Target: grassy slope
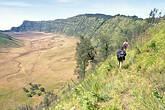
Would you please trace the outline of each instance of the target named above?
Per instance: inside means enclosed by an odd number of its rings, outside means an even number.
[[[23,45],[23,43],[21,41],[10,36],[2,33],[0,33],[0,48],[4,48],[13,47],[19,47]]]
[[[115,110],[119,109],[120,110],[124,109],[143,110],[163,110],[165,107],[165,94],[164,96],[165,88],[165,46],[164,48],[165,42],[165,20],[162,23],[147,30],[147,32],[136,40],[137,42],[133,44],[133,48],[128,50],[126,60],[121,70],[118,69],[117,66],[116,56],[114,55],[103,63],[99,65],[95,72],[86,77],[86,79],[70,91],[68,91],[68,87],[64,90],[59,93],[59,102],[51,107],[49,108],[53,109],[58,110],[64,109],[69,110],[72,108],[83,110],[87,109],[88,110],[98,109],[101,110]]]

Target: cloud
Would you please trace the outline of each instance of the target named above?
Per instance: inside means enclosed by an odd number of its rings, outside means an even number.
[[[0,4],[0,5],[7,6],[14,6],[27,7],[32,6],[30,4],[23,2],[4,2]]]

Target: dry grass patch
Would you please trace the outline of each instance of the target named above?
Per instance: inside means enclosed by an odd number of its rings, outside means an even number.
[[[67,37],[64,35],[50,33],[28,32],[30,33],[23,32],[25,33],[7,33],[22,40],[24,40],[25,46],[20,48],[15,48],[4,50],[6,49],[1,49],[1,52],[6,52],[2,54],[0,54],[0,90],[0,109],[14,109],[16,105],[18,106],[26,101],[27,103],[36,105],[37,104],[42,100],[43,96],[39,97],[36,96],[32,98],[28,98],[27,96],[22,89],[24,87],[28,87],[28,83],[32,82],[33,83],[40,84],[47,90],[55,90],[57,93],[57,89],[64,85],[65,83],[70,82],[72,78],[73,79],[75,80],[77,76],[75,75],[74,74],[74,69],[76,65],[76,63],[74,59],[75,55],[75,51],[77,39],[73,37]]]

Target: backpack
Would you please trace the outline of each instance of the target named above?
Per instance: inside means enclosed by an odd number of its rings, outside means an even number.
[[[126,41],[123,46],[126,47],[127,45]]]
[[[124,53],[124,51],[121,51],[119,55],[119,58],[121,58],[125,56]]]

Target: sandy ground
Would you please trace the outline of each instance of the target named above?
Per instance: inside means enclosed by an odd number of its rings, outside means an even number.
[[[73,37],[69,37],[65,35],[57,34],[53,33],[31,32],[18,32],[16,33],[6,33],[8,34],[19,39],[23,40],[25,44],[25,46],[20,48],[13,48],[1,49],[0,52],[0,109],[4,109],[8,108],[10,109],[17,106],[21,103],[34,103],[32,104],[38,103],[42,98],[40,97],[28,98],[22,89],[23,87],[27,87],[29,82],[33,83],[42,84],[42,86],[46,88],[46,90],[51,90],[58,91],[58,89],[53,87],[57,84],[63,85],[72,80],[70,79],[76,80],[76,75],[74,75],[74,69],[76,65],[76,63],[74,59],[75,55],[75,51],[77,39]]]

